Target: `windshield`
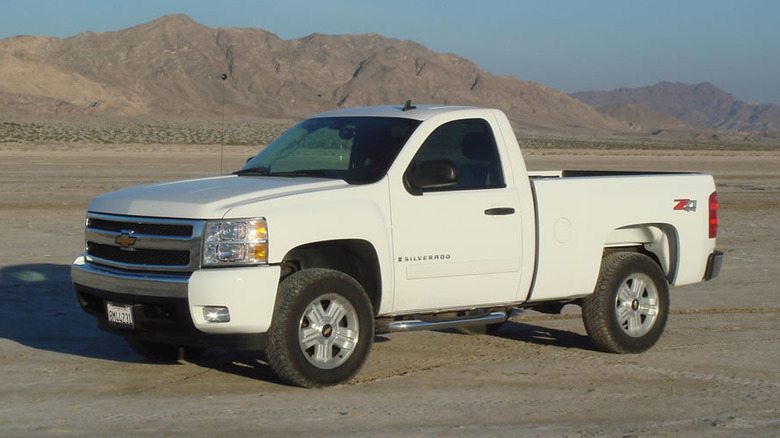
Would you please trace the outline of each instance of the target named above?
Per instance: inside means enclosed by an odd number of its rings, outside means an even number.
[[[377,182],[385,174],[398,153],[420,121],[409,119],[381,117],[335,117],[308,119],[290,129],[253,158],[240,170],[235,174],[242,175],[281,176],[310,176],[341,179],[356,184]]]

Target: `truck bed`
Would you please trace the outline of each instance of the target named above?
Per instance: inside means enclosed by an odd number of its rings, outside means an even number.
[[[708,199],[714,186],[712,176],[694,173],[561,170],[529,173],[536,211],[537,231],[537,259],[536,274],[529,301],[542,301],[555,298],[584,296],[592,291],[599,267],[603,248],[630,246],[658,251],[662,264],[666,265],[670,284],[682,285],[701,281],[704,274],[707,257],[715,243],[706,238],[708,219]],[[684,200],[692,201],[693,209],[682,210],[676,207]]]

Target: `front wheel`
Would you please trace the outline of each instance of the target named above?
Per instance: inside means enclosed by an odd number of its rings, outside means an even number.
[[[595,345],[603,351],[617,353],[638,353],[651,348],[659,339],[665,327],[669,310],[669,293],[666,278],[657,263],[645,255],[627,252],[617,252],[604,256],[597,286],[593,294],[583,299],[582,310],[583,321],[588,334]]]
[[[272,369],[284,382],[303,387],[317,387],[338,384],[348,381],[361,369],[369,353],[374,334],[374,318],[372,305],[361,285],[350,276],[341,272],[327,269],[309,269],[292,274],[281,283],[273,320],[268,332],[267,358]]]

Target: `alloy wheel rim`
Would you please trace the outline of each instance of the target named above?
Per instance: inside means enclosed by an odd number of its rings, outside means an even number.
[[[615,314],[619,325],[625,334],[632,337],[640,337],[647,334],[652,329],[659,314],[659,294],[655,284],[648,275],[640,273],[634,273],[626,278],[620,285],[615,302]]]
[[[305,309],[299,322],[298,340],[300,348],[308,362],[320,369],[333,369],[342,365],[350,358],[358,344],[359,332],[359,321],[356,309],[348,300],[340,295],[331,293],[322,295],[314,299]]]

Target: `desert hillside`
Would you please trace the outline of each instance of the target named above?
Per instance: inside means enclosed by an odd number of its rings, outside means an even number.
[[[64,39],[29,36],[20,36],[0,41],[0,104],[5,114],[133,116],[157,116],[176,119],[213,119],[221,114],[224,93],[224,111],[227,118],[246,116],[276,119],[297,119],[326,109],[381,104],[400,104],[409,99],[421,103],[495,106],[505,110],[519,130],[531,132],[590,133],[607,134],[626,131],[625,124],[603,115],[581,101],[536,83],[491,75],[461,56],[434,52],[414,42],[386,38],[376,34],[331,36],[314,34],[299,39],[285,40],[261,29],[243,28],[211,28],[201,25],[184,15],[171,15],[121,31],[100,33],[86,32]]]
[[[597,108],[618,104],[635,104],[691,123],[715,129],[778,135],[780,131],[780,106],[745,102],[737,99],[732,95],[709,83],[690,84],[662,82],[652,86],[637,88],[620,88],[610,91],[591,91],[572,93],[573,96]]]
[[[545,86],[511,77],[492,75],[461,56],[434,52],[415,42],[387,38],[377,34],[351,35],[313,35],[288,41],[257,28],[209,28],[184,15],[170,15],[120,31],[97,33],[87,31],[66,39],[37,36],[19,36],[0,40],[0,142],[189,143],[265,144],[294,121],[321,111],[344,107],[402,103],[471,105],[501,108],[508,115],[517,134],[525,138],[622,139],[648,138],[652,140],[706,142],[744,142],[776,143],[779,132],[773,119],[777,106],[759,109],[722,98],[729,95],[706,84],[695,87],[698,107],[730,108],[728,114],[749,115],[750,123],[725,116],[705,116],[682,105],[690,100],[684,84],[659,85],[647,94],[657,99],[615,99],[612,93],[577,94],[575,98]],[[630,103],[632,107],[600,107]],[[629,90],[617,90],[618,95],[629,95]]]

